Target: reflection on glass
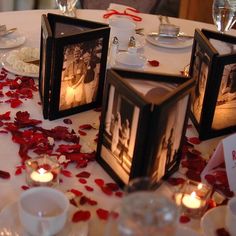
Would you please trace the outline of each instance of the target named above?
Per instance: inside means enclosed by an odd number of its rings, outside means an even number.
[[[74,17],[76,16],[75,11],[75,7],[78,0],[56,0],[56,2],[60,10],[62,11],[63,15],[67,16]]]

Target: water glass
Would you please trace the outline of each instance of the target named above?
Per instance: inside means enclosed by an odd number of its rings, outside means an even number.
[[[232,0],[214,0],[213,3],[212,8],[212,12],[213,20],[216,26],[217,26],[217,30],[222,33],[223,33],[229,30],[233,25],[235,21],[235,17],[236,3]]]
[[[75,17],[76,16],[75,12],[76,8],[75,7],[78,0],[56,0],[56,2],[60,10],[62,11],[63,15],[71,17]]]
[[[105,236],[108,236],[112,235],[117,236],[140,236],[147,235],[151,236],[162,235],[162,236],[175,235],[175,232],[178,219],[178,210],[176,205],[169,199],[162,195],[157,194],[153,192],[144,191],[140,192],[135,192],[124,197],[119,206],[114,209],[108,222],[107,226],[105,230]]]

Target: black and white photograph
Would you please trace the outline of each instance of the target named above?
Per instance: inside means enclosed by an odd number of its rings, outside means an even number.
[[[221,83],[217,100],[212,126],[213,129],[221,129],[226,127],[235,126],[236,124],[236,118],[235,114],[236,108],[236,64],[234,63],[232,64],[225,65],[222,76]]]
[[[162,125],[163,125],[162,133],[160,135],[161,137],[156,156],[155,161],[152,172],[152,180],[157,183],[165,174],[169,172],[176,163],[175,158],[180,146],[180,141],[181,141],[184,124],[187,108],[189,97],[189,95],[182,98],[176,103],[165,111],[166,117],[168,117]]]
[[[126,183],[128,183],[135,143],[137,129],[139,117],[139,108],[133,104],[123,96],[116,91],[115,86],[111,85],[109,90],[109,94],[107,111],[105,121],[105,129],[103,135],[103,144],[101,150],[101,154],[103,158],[112,168],[116,173],[119,173],[120,178]]]
[[[194,94],[192,100],[192,111],[198,123],[200,120],[203,104],[203,102],[205,94],[207,80],[208,76],[209,64],[210,60],[207,54],[203,52],[200,51],[200,49],[195,51],[197,52],[194,64],[193,75],[194,80],[195,78],[196,84],[194,91]]]
[[[68,45],[64,48],[64,53],[63,68],[61,76],[61,83],[60,98],[59,111],[64,110],[90,103],[96,100],[97,93],[98,89],[100,66],[101,62],[102,38],[97,39],[76,44]]]

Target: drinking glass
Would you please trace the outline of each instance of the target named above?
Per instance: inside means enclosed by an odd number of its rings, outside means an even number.
[[[75,7],[78,0],[56,0],[56,2],[60,10],[62,11],[63,15],[71,17],[75,17],[76,16],[75,12],[76,8]]]
[[[139,191],[141,192],[135,192],[125,196],[122,200],[120,204],[113,210],[108,221],[107,225],[105,229],[105,236],[142,236],[146,235],[150,236],[163,235],[161,236],[175,235],[175,232],[178,219],[178,210],[176,205],[171,200],[164,196],[153,192]]]
[[[213,20],[216,26],[217,26],[217,30],[222,33],[223,33],[229,30],[233,25],[235,21],[235,16],[236,4],[234,0],[214,0],[213,3],[212,8],[212,12]]]

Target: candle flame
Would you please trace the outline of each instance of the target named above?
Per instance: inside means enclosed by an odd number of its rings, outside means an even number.
[[[41,169],[38,169],[39,174],[45,174],[47,171],[43,168],[39,168]]]
[[[198,184],[198,187],[196,187],[200,190],[201,188],[202,190],[203,184],[202,183]]]

